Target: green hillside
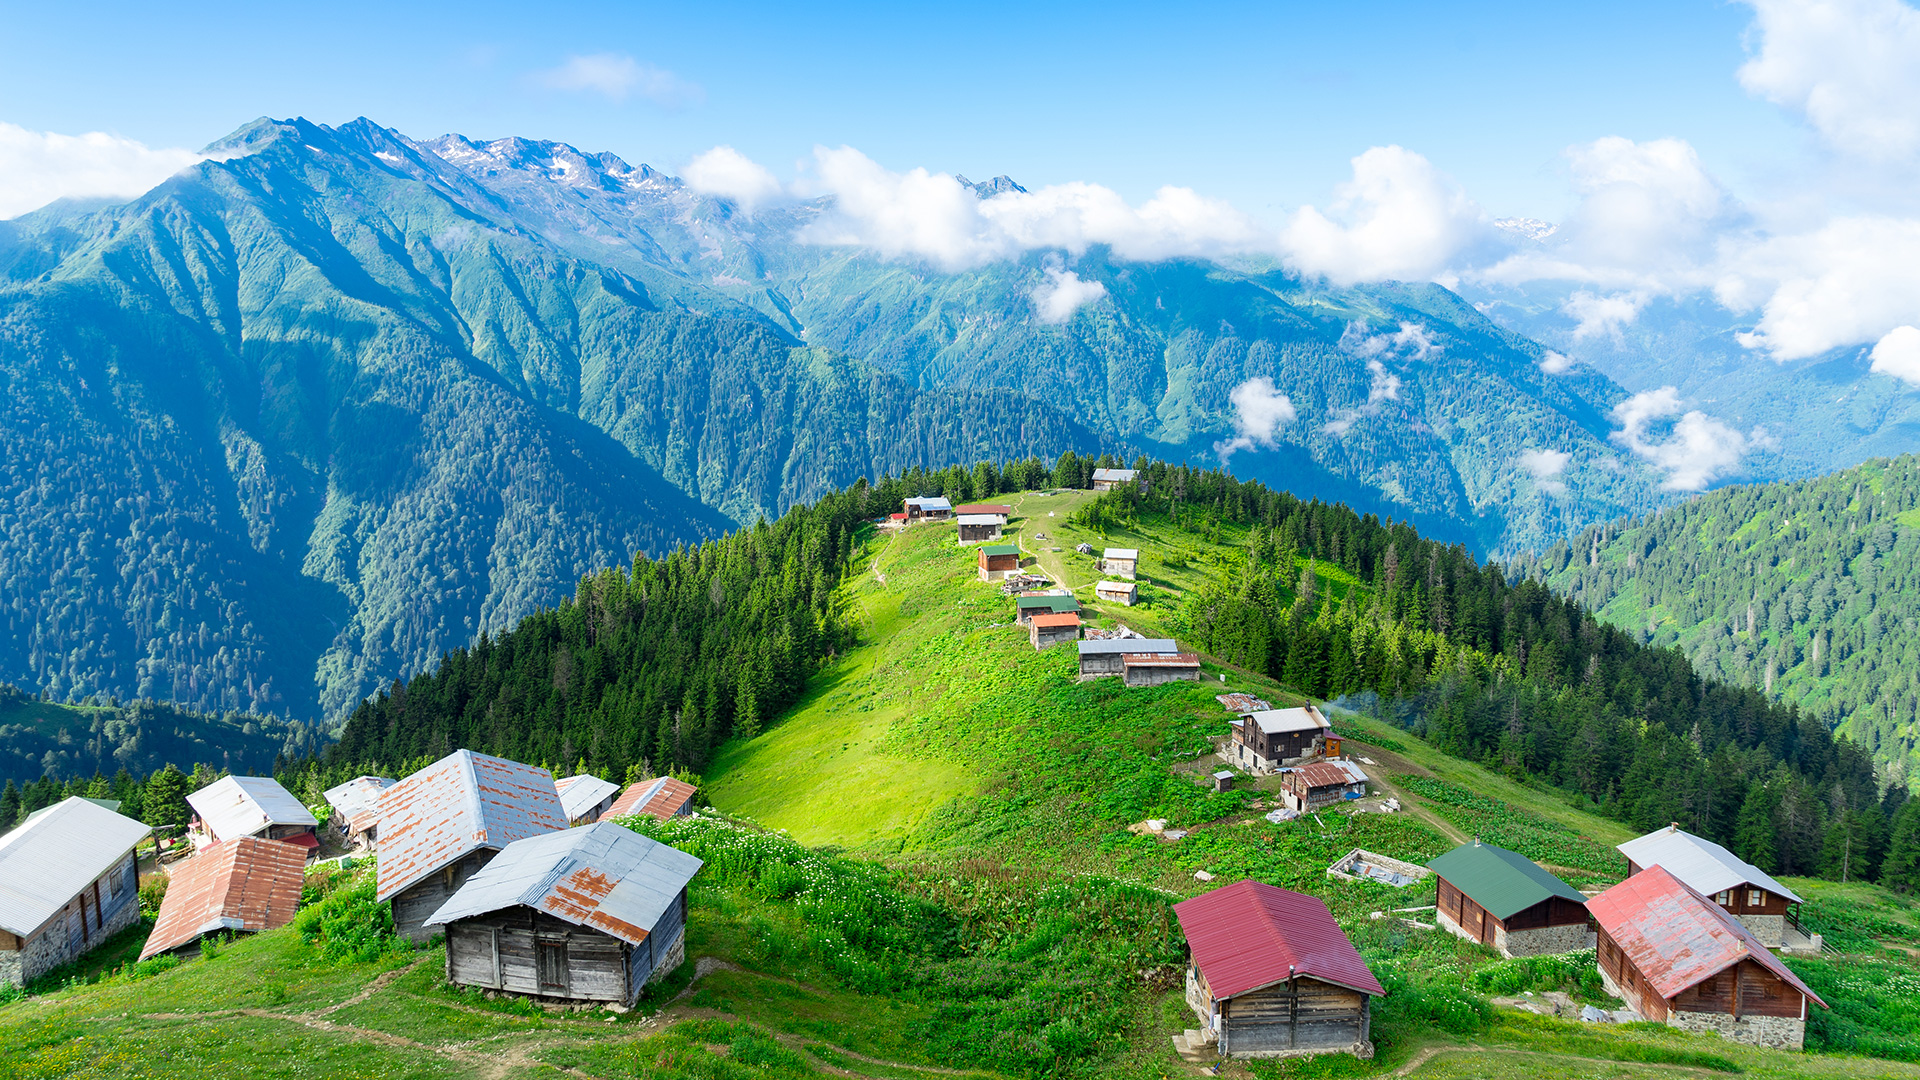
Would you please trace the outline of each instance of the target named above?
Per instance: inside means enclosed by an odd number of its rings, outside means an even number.
[[[196,763],[231,772],[269,772],[279,756],[298,757],[311,754],[321,739],[321,732],[306,724],[253,715],[208,716],[157,703],[67,705],[34,698],[9,685],[0,684],[0,784],[23,784],[47,776],[65,778],[112,776],[123,769],[142,778],[170,762],[183,764],[190,771]]]

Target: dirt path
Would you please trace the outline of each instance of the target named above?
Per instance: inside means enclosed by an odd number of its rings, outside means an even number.
[[[1467,843],[1471,838],[1468,834],[1429,808],[1424,800],[1411,794],[1390,780],[1390,776],[1397,773],[1427,773],[1424,769],[1397,754],[1374,746],[1361,738],[1350,738],[1346,741],[1354,746],[1348,752],[1356,756],[1363,752],[1379,764],[1371,766],[1362,763],[1378,792],[1399,800],[1402,810],[1432,827],[1455,844]]]
[[[1052,527],[1064,523],[1064,516],[1051,518],[1035,516],[1024,519],[1013,538],[1024,553],[1032,555],[1040,568],[1057,583],[1077,593],[1093,586],[1097,579],[1092,577],[1078,584],[1071,583],[1063,553],[1049,550],[1053,546],[1066,546],[1052,539]],[[1027,497],[1035,493],[1023,492],[1013,501],[1011,517],[1021,517]],[[1071,513],[1083,500],[1070,500],[1055,507],[1053,511]],[[1043,540],[1035,538],[1037,532],[1049,532],[1049,539]]]

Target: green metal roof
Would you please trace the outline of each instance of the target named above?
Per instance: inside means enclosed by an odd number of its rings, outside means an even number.
[[[1493,916],[1502,920],[1554,896],[1585,904],[1586,897],[1557,877],[1523,856],[1505,849],[1476,841],[1456,848],[1436,858],[1427,864],[1438,876],[1445,879]]]
[[[1070,596],[1032,596],[1017,598],[1016,605],[1018,609],[1035,608],[1046,608],[1054,612],[1076,612],[1080,610],[1080,606],[1075,598]]]
[[[980,549],[983,554],[990,556],[1015,555],[1019,554],[1019,546],[1012,544],[986,545]]]

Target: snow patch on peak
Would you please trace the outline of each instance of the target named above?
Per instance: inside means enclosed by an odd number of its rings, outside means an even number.
[[[1519,237],[1536,242],[1542,242],[1555,234],[1560,227],[1555,223],[1533,218],[1511,217],[1496,219],[1493,223],[1495,227]]]

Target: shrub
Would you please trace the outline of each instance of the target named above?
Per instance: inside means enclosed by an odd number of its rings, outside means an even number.
[[[141,877],[138,887],[138,897],[142,916],[149,919],[157,918],[158,911],[164,899],[170,878],[164,874],[153,872]]]
[[[1606,997],[1593,949],[1580,952],[1516,958],[1500,961],[1475,970],[1469,979],[1478,991],[1500,995],[1512,995],[1527,991],[1535,992],[1561,990],[1598,1000]]]
[[[406,951],[410,946],[394,933],[390,904],[376,900],[376,883],[370,874],[347,886],[336,889],[296,915],[293,925],[304,941],[326,959],[371,962],[391,953]]]

